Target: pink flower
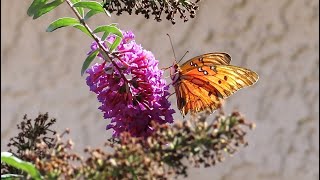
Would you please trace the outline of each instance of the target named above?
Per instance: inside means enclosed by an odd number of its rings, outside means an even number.
[[[117,49],[117,55],[113,59],[115,64],[107,62],[96,64],[87,70],[88,75],[87,84],[91,90],[97,94],[99,100],[102,104],[99,108],[104,114],[104,118],[110,118],[111,122],[106,129],[114,129],[114,136],[118,136],[121,132],[128,132],[134,136],[148,136],[152,132],[151,121],[155,121],[161,124],[166,123],[172,123],[174,110],[170,108],[170,103],[167,99],[168,95],[168,86],[162,77],[163,71],[158,68],[158,62],[150,51],[145,50],[134,41],[134,34],[131,32],[123,32],[123,38]],[[115,40],[115,36],[110,36],[105,40],[111,43]],[[97,44],[94,42],[91,47],[92,51],[98,48]],[[103,56],[97,55],[101,58]]]

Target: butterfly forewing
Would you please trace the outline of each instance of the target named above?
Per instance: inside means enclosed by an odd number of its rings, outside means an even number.
[[[183,72],[186,72],[195,68],[201,67],[204,66],[208,66],[208,67],[216,65],[227,65],[230,63],[231,59],[231,57],[226,53],[210,53],[198,56],[197,56],[187,61],[183,64],[180,67]]]

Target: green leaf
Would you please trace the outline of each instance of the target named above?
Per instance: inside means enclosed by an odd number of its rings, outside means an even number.
[[[98,13],[102,13],[100,11],[92,10],[91,10],[85,15],[84,20],[87,20],[94,15]]]
[[[108,32],[104,32],[103,37],[102,35],[101,41],[105,41],[105,40],[108,36],[110,33]],[[113,23],[108,26],[117,26],[118,24],[117,23]]]
[[[101,3],[102,8],[103,6],[104,11],[107,15],[107,16],[111,17],[111,13],[107,10],[106,9],[104,6],[104,5],[105,4],[103,0]]]
[[[60,28],[68,26],[72,26],[80,23],[79,22],[77,19],[68,17],[62,17],[64,18],[60,18],[53,22],[49,25],[46,31],[48,32],[52,32],[57,29]]]
[[[76,24],[72,26],[78,29],[86,34],[90,37],[92,37],[92,36],[88,30],[81,24]]]
[[[91,63],[98,54],[99,53],[99,49],[97,49],[90,54],[89,55],[85,60],[82,66],[81,72],[81,76],[83,76],[84,73],[87,69]]]
[[[10,179],[21,178],[25,177],[23,175],[13,174],[3,174],[5,175],[1,175],[1,179]]]
[[[30,6],[27,11],[27,13],[29,16],[33,16],[39,9],[41,9],[42,6],[46,4],[45,3],[48,1],[46,0],[34,0]]]
[[[7,152],[1,152],[1,163],[3,163],[3,162],[18,169],[20,169],[26,172],[34,179],[38,180],[42,179],[42,178],[39,172],[35,167],[34,165],[28,162],[23,161],[20,159],[12,155],[14,154]]]
[[[105,40],[108,36],[110,33],[109,32],[105,32],[102,37],[101,40],[101,41],[105,41]]]
[[[121,32],[118,28],[113,25],[103,25],[105,26],[100,26],[96,28],[93,32],[93,33],[104,32],[111,33],[116,35],[120,37],[124,37],[123,36]]]
[[[117,48],[121,41],[121,38],[117,36],[110,48],[110,52],[114,51],[113,50]]]
[[[111,14],[108,10],[104,9],[105,13],[110,17],[111,17]]]
[[[108,26],[117,26],[119,24],[117,23],[112,23]]]
[[[76,9],[77,11],[80,15],[82,18],[84,15],[84,9],[80,7],[77,7]],[[80,1],[81,0],[69,0],[73,3],[71,4],[74,4]]]
[[[82,2],[78,2],[73,5],[74,7],[78,7],[87,8],[91,10],[94,10],[100,12],[104,12],[104,10],[101,4],[95,1],[80,1]]]
[[[65,1],[63,0],[56,0],[39,7],[41,8],[37,10],[34,14],[33,19],[36,19],[49,12],[57,7]]]

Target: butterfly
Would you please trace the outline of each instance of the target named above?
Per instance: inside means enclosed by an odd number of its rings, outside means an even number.
[[[189,113],[187,112],[196,113],[206,110],[212,112],[220,106],[222,100],[227,98],[240,89],[252,85],[258,81],[259,77],[257,73],[248,69],[236,66],[230,65],[231,57],[226,53],[215,52],[217,53],[209,53],[194,57],[182,64],[181,66],[176,62],[171,66],[170,74],[177,98],[177,106],[183,116]]]

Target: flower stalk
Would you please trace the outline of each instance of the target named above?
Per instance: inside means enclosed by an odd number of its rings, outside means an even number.
[[[101,50],[102,50],[104,55],[105,55],[106,58],[103,59],[108,60],[112,62],[112,59],[110,58],[108,50],[103,46],[99,39],[101,39],[96,35],[95,35],[87,23],[86,24],[84,20],[73,5],[70,0],[65,0],[76,16],[81,24],[83,25],[90,34],[95,41],[98,45]]]

